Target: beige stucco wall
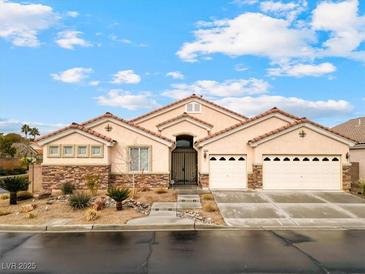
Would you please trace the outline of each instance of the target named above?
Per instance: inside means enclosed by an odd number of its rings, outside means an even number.
[[[117,142],[110,150],[110,160],[112,173],[124,173],[128,171],[128,146],[147,146],[151,148],[151,170],[143,172],[146,173],[169,173],[169,160],[170,158],[169,147],[144,135],[135,132],[125,127],[110,121],[106,121],[93,127],[92,129],[117,141]],[[107,124],[111,125],[113,129],[109,133],[105,129]]]
[[[176,135],[181,135],[185,134],[189,135],[194,136],[194,140],[196,140],[204,137],[208,135],[208,133],[207,129],[205,129],[188,121],[178,121],[178,123],[172,125],[162,130],[161,129],[161,134],[173,140],[175,140]]]
[[[254,159],[255,163],[262,163],[262,155],[267,154],[292,154],[311,155],[315,154],[322,155],[341,155],[342,164],[349,163],[345,156],[349,151],[349,146],[345,144],[318,133],[308,128],[303,125],[303,126],[279,137],[258,145],[254,150]],[[302,129],[306,132],[306,136],[302,139],[298,134]]]
[[[203,154],[206,149],[208,154],[247,154],[247,169],[249,173],[252,172],[253,154],[253,149],[246,143],[251,139],[258,136],[288,124],[288,122],[282,120],[276,117],[272,117],[263,121],[237,132],[218,140],[206,145],[200,149],[199,157],[200,167],[200,172],[204,174],[209,173],[209,156],[204,159]]]
[[[359,176],[361,179],[365,179],[365,148],[361,148],[363,149],[351,149],[350,152],[350,161],[353,162],[359,162]]]
[[[71,134],[51,142],[43,146],[43,165],[105,165],[109,164],[109,160],[108,147],[100,142],[82,135],[79,133],[73,133]],[[93,158],[85,158],[71,157],[67,158],[61,157],[48,157],[48,145],[103,145],[104,152],[103,157]],[[74,149],[76,153],[76,148],[74,148]]]
[[[213,108],[206,104],[201,103],[201,113],[189,113],[189,115],[193,116],[213,125],[212,132],[215,132],[228,127],[243,120],[241,119],[232,117]],[[156,125],[162,122],[166,121],[184,113],[185,111],[185,105],[190,102],[194,101],[195,102],[200,102],[195,100],[186,102],[184,105],[174,108],[170,109],[169,111],[158,115],[148,119],[141,122],[135,122],[139,125],[153,131],[158,131]]]

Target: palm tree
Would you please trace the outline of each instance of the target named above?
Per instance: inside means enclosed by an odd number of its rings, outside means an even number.
[[[21,129],[21,132],[24,133],[26,138],[27,138],[28,134],[29,133],[31,129],[29,125],[25,124],[24,124]]]
[[[34,141],[35,137],[40,135],[39,130],[36,128],[31,128],[29,133],[30,135],[31,136],[32,136],[31,140]]]

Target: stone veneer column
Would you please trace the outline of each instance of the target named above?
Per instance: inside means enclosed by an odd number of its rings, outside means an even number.
[[[209,188],[209,174],[199,174],[199,185],[203,188]]]
[[[352,178],[351,177],[351,165],[347,164],[344,164],[342,167],[342,189],[345,191],[350,191],[351,189]]]
[[[135,187],[140,188],[148,187],[149,188],[167,188],[169,187],[170,179],[170,175],[168,174],[151,174],[145,173],[147,174],[135,174],[134,177],[135,183]],[[110,177],[110,186],[117,187],[129,187],[129,188],[133,187],[133,175],[131,174],[111,174]]]
[[[99,176],[100,182],[99,189],[107,189],[109,181],[110,169],[109,165],[72,165],[68,166],[58,165],[42,165],[42,174],[43,180],[42,185],[44,190],[60,189],[61,185],[67,182],[73,183],[76,189],[87,189],[87,176]]]
[[[263,169],[262,164],[254,164],[253,167],[253,172],[250,174],[248,174],[248,189],[253,189],[251,190],[257,189],[261,189],[263,188],[262,169]]]

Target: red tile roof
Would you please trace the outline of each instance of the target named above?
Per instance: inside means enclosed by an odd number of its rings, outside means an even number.
[[[112,118],[123,123],[128,125],[132,127],[143,131],[149,134],[164,140],[169,142],[174,143],[172,140],[162,135],[152,131],[140,126],[133,123],[125,120],[109,112],[106,112],[106,113],[102,115],[87,121],[80,124],[80,125],[85,126],[91,123],[99,120],[105,118]]]
[[[353,119],[352,119],[346,122],[336,126],[332,128],[332,130],[356,140],[361,144],[365,144],[365,117],[361,117]]]
[[[299,120],[300,118],[296,116],[290,114],[279,109],[275,107],[271,109],[258,115],[252,117],[246,120],[236,124],[217,132],[213,134],[203,138],[197,141],[199,143],[220,135],[230,131],[239,127],[243,125],[247,124],[251,122],[259,119],[268,115],[275,113],[279,113],[295,120]]]
[[[109,142],[116,142],[116,141],[109,137],[101,134],[91,129],[87,128],[82,125],[76,123],[72,123],[72,124],[59,130],[52,132],[37,139],[34,141],[36,142],[40,141],[70,129],[77,129],[94,136],[100,138]]]
[[[213,125],[195,117],[184,112],[184,113],[173,118],[160,123],[155,127],[159,127],[161,126],[178,120],[182,118],[189,118],[197,122],[205,125],[209,127],[213,127]]]
[[[356,143],[356,141],[348,137],[338,133],[330,129],[312,121],[306,118],[301,118],[289,124],[279,128],[271,131],[259,136],[252,139],[247,142],[250,144],[252,144],[271,136],[286,130],[287,129],[296,126],[296,125],[308,123],[325,130],[344,138],[354,142]]]
[[[179,104],[185,101],[192,99],[197,99],[202,101],[206,103],[214,106],[220,109],[230,113],[241,118],[242,119],[247,119],[247,117],[243,116],[243,115],[226,108],[210,101],[203,98],[202,97],[195,94],[192,94],[192,95],[182,99],[169,104],[152,111],[135,118],[130,120],[130,122],[135,122],[150,115],[166,109]]]

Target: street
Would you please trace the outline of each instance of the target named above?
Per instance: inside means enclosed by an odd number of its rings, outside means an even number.
[[[365,230],[271,231],[243,230],[241,231],[205,231],[151,232],[68,233],[40,233],[36,234],[24,233],[0,233],[0,273],[192,273],[335,273],[365,273]]]

